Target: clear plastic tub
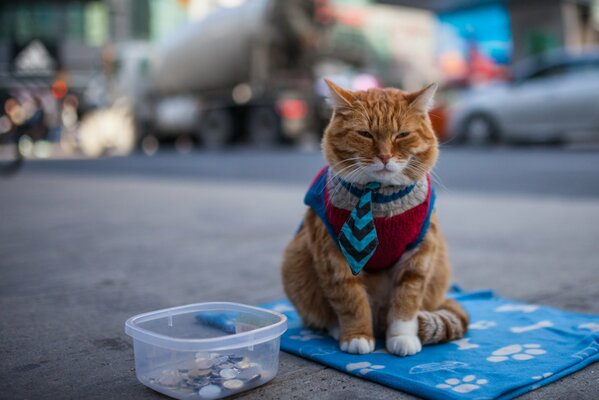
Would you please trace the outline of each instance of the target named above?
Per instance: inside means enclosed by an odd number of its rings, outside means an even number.
[[[224,302],[212,302],[195,304],[156,311],[135,316],[126,321],[125,332],[133,338],[136,374],[141,383],[159,392],[178,399],[212,399],[221,398],[259,386],[273,379],[278,370],[280,337],[287,329],[287,318],[280,313],[241,304]]]

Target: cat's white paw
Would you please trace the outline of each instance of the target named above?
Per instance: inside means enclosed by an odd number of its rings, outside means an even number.
[[[375,343],[373,339],[368,339],[364,337],[358,337],[352,339],[348,341],[342,341],[340,344],[340,348],[342,351],[354,354],[365,354],[369,353],[373,351],[375,347]]]
[[[409,335],[401,335],[397,336],[391,336],[387,337],[386,343],[386,347],[389,352],[399,356],[406,356],[413,355],[421,351],[422,347],[420,340],[417,336]]]

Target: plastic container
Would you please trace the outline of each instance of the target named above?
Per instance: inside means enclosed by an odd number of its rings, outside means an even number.
[[[125,332],[133,338],[137,380],[145,385],[159,392],[178,399],[212,399],[221,398],[259,386],[273,379],[278,370],[280,337],[287,329],[287,319],[284,315],[268,310],[242,304],[223,302],[213,302],[195,304],[156,311],[135,316],[126,321]]]

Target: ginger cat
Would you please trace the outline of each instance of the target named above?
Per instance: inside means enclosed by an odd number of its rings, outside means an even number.
[[[375,337],[385,335],[387,351],[400,356],[412,355],[421,351],[422,345],[457,339],[466,333],[469,317],[458,303],[445,297],[451,275],[446,246],[434,211],[434,192],[429,175],[437,159],[438,145],[428,114],[436,88],[434,84],[412,94],[391,88],[351,92],[326,80],[331,92],[334,111],[322,141],[322,149],[328,165],[315,178],[305,199],[308,208],[301,228],[285,250],[282,273],[285,291],[308,327],[326,330],[339,341],[342,352],[365,354],[374,351]]]

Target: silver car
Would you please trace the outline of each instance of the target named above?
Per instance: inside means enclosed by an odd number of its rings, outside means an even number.
[[[563,52],[557,52],[542,57],[529,60],[517,65],[513,71],[513,79],[509,82],[472,90],[465,92],[450,110],[450,135],[457,141],[480,144],[504,141],[509,142],[556,142],[590,140],[599,140],[599,52],[574,55]]]

